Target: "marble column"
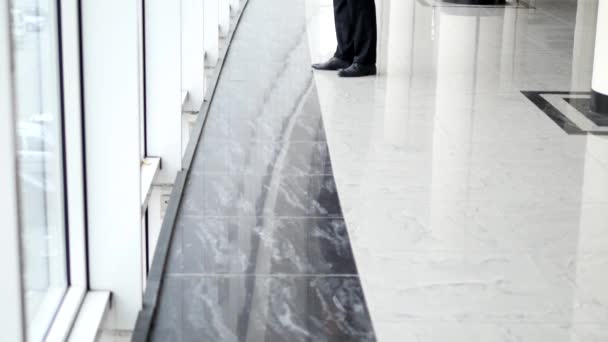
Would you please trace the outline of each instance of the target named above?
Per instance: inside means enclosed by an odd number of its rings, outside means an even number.
[[[591,96],[592,106],[592,110],[599,113],[608,115],[608,0],[599,0],[598,11],[596,37],[594,64],[592,83],[592,92]]]
[[[591,73],[589,72],[593,65],[594,53],[596,23],[598,4],[598,0],[582,0],[577,3],[576,18],[576,22],[574,30],[574,39],[572,53],[572,64],[571,91],[588,91],[591,83]]]

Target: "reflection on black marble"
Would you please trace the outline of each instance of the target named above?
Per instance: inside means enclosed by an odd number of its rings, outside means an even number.
[[[326,139],[321,116],[316,88],[311,86],[313,81],[309,70],[305,70],[306,77],[300,81],[300,89],[293,94],[277,94],[270,96],[259,95],[261,102],[248,102],[237,95],[237,99],[232,100],[233,95],[251,91],[248,87],[252,82],[240,82],[220,80],[210,111],[220,113],[208,116],[205,128],[205,138],[209,141],[218,140],[218,142],[234,140],[243,141],[325,141]],[[275,97],[282,97],[281,103],[273,103],[269,102]],[[259,87],[261,81],[257,80],[254,84]],[[229,83],[230,87],[223,84]]]
[[[171,243],[157,312],[152,324],[152,341],[208,341],[287,342],[376,341],[362,290],[333,175],[318,97],[310,69],[303,0],[250,0],[225,63],[186,182]]]
[[[234,174],[255,174],[260,175],[276,173],[299,176],[312,175],[332,175],[331,164],[327,144],[323,141],[303,141],[283,142],[261,141],[217,140],[203,142],[199,148],[199,157],[194,160],[193,178],[205,173]]]
[[[164,341],[209,341],[296,342],[300,341],[317,342],[375,341],[370,319],[365,303],[359,279],[355,277],[313,276],[222,276],[204,277],[170,276],[165,279],[164,291],[178,296],[172,298],[165,296],[161,298],[160,307],[162,321],[177,323],[172,325],[158,324],[153,327],[153,340]]]
[[[253,274],[358,274],[355,265],[345,224],[342,219],[320,218],[233,217],[227,218],[218,218],[181,216],[177,225],[168,268],[168,273],[209,274]]]
[[[186,187],[180,210],[180,215],[231,216],[260,216],[269,215],[285,217],[342,217],[336,186],[332,175],[293,176],[287,175],[283,176],[279,173],[258,175],[240,174],[236,175],[214,174],[191,175]]]

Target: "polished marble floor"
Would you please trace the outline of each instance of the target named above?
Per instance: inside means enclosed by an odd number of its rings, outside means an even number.
[[[232,42],[186,183],[171,243],[156,315],[152,324],[151,341],[265,342],[309,342],[376,341],[342,211],[334,179],[318,96],[311,69],[304,0],[251,0],[247,6]]]
[[[315,73],[334,175],[362,284],[378,341],[556,341],[608,341],[608,136],[567,133],[521,92],[525,91],[548,92],[589,92],[597,1],[539,0],[530,2],[531,7],[477,8],[431,6],[425,1],[376,0],[380,25],[379,77],[344,81],[328,71]],[[312,60],[321,60],[330,56],[334,48],[331,0],[311,0],[306,3]]]
[[[404,0],[377,0],[379,29],[379,76],[360,79],[339,79],[333,72],[310,72],[309,63],[329,57],[335,48],[331,0],[251,0],[230,51],[188,179],[171,248],[152,339],[158,341],[315,341],[476,342],[510,341],[595,342],[608,340],[608,136],[569,132],[525,95],[531,92],[585,111],[585,102],[577,98],[564,100],[562,93],[584,93],[590,90],[597,0],[537,0],[504,8],[443,6],[440,1]]]

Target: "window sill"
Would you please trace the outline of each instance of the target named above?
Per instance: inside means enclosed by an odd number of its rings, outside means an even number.
[[[48,290],[41,302],[38,313],[31,323],[34,328],[30,332],[29,339],[33,341],[44,341],[46,336],[46,341],[63,341],[68,334],[77,314],[84,295],[84,290],[74,287],[67,289],[52,289]],[[51,321],[50,329],[47,335],[47,330]],[[56,312],[55,318],[53,318]]]
[[[187,101],[188,97],[188,91],[186,90],[184,91],[182,91],[182,111]]]
[[[142,202],[141,205],[142,215],[144,215],[146,211],[151,192],[154,179],[160,167],[161,158],[155,157],[145,157],[141,164],[141,198]]]
[[[111,294],[109,291],[89,291],[85,297],[69,337],[69,341],[82,342],[95,341],[106,313],[110,306]]]

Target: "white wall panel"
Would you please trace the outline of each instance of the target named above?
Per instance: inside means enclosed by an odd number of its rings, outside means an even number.
[[[574,37],[572,53],[572,59],[571,90],[578,91],[589,91],[590,83],[590,75],[589,70],[593,65],[595,38],[595,33],[598,5],[598,0],[581,0],[577,2],[576,13],[576,21],[574,29]]]
[[[599,0],[597,16],[597,25],[595,49],[594,67],[593,71],[592,88],[595,91],[608,96],[608,0]]]
[[[230,29],[230,0],[219,0],[219,31],[220,37],[227,37]]]
[[[219,0],[204,0],[204,39],[206,58],[207,66],[214,67],[217,62],[219,54]]]
[[[112,308],[107,321],[110,329],[132,329],[142,302],[142,247],[140,176],[142,89],[140,69],[142,61],[141,3],[136,1],[106,0],[102,1],[82,1],[84,92],[87,188],[89,235],[89,251],[90,285],[93,290],[110,290],[113,295]]]
[[[188,98],[184,107],[186,111],[199,111],[203,103],[205,90],[204,67],[205,50],[203,37],[204,27],[203,22],[204,0],[182,0],[182,89],[188,91]]]
[[[147,0],[145,8],[146,28],[146,60],[147,146],[148,156],[160,157],[162,161],[162,168],[156,179],[156,183],[173,183],[177,173],[181,168],[181,113],[182,109],[181,70],[181,0],[168,1],[162,0]]]
[[[63,76],[64,120],[67,184],[68,216],[70,259],[70,285],[84,289],[87,285],[86,244],[85,224],[84,161],[81,102],[80,63],[80,47],[78,1],[74,0],[61,0]]]
[[[233,14],[237,13],[240,9],[240,0],[230,0],[230,7]]]

